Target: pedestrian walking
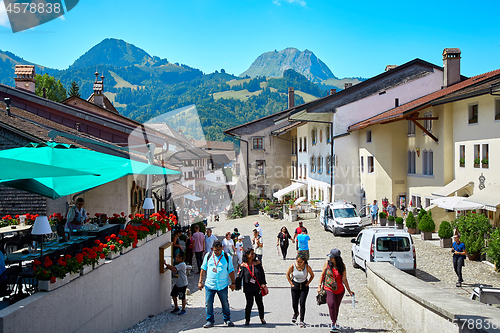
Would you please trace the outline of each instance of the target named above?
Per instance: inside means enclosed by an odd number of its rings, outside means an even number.
[[[310,236],[308,234],[307,230],[303,230],[300,234],[297,235],[296,240],[297,238],[298,248],[298,252],[299,254],[303,254],[306,260],[309,260],[309,252],[308,241],[310,240]]]
[[[171,296],[173,300],[174,304],[174,308],[170,313],[176,313],[179,315],[183,315],[187,312],[185,311],[186,303],[186,290],[188,283],[186,272],[186,264],[184,261],[185,257],[185,253],[181,249],[177,254],[175,260],[178,264],[174,266],[167,264],[165,260],[164,261],[166,268],[179,275],[171,292]],[[182,303],[182,310],[179,309],[178,305],[177,296]]]
[[[263,248],[263,244],[262,237],[260,236],[258,231],[257,228],[253,230],[253,234],[254,236],[252,240],[252,243],[254,248],[255,256],[258,261],[262,262]]]
[[[237,242],[238,238],[240,235],[239,230],[238,232],[238,228],[234,228],[232,235],[231,233],[231,238],[234,242],[235,243]]]
[[[329,332],[333,333],[340,332],[336,324],[340,305],[346,289],[352,297],[355,295],[350,289],[346,273],[346,269],[341,256],[341,251],[338,249],[332,249],[328,255],[329,259],[325,263],[322,271],[318,288],[318,293],[320,292],[322,287],[323,287],[327,295],[327,303],[329,310],[330,318],[332,322],[332,328]]]
[[[242,235],[240,235],[235,245],[237,260],[238,258],[238,270],[243,261],[243,251],[244,247],[243,246],[243,242],[244,236]]]
[[[298,235],[305,231],[307,232],[307,229],[303,226],[303,222],[301,221],[299,221],[299,227],[298,227],[295,229],[293,241],[295,242],[297,238]],[[298,242],[296,242],[296,247],[297,253],[298,255]]]
[[[188,265],[192,265],[192,261],[194,253],[194,240],[192,236],[192,233],[190,229],[188,229],[186,233],[186,239],[185,243],[186,247],[186,253],[185,251],[186,257],[186,262]]]
[[[222,242],[223,250],[223,251],[231,256],[234,256],[235,252],[235,248],[233,240],[231,238],[231,233],[229,232],[227,232]]]
[[[178,229],[173,230],[172,245],[174,251],[173,256],[174,254],[174,258],[176,258],[178,252],[181,251],[182,251],[182,247],[180,244],[180,236],[182,232]]]
[[[390,216],[397,217],[397,208],[394,204],[394,202],[391,202],[390,205],[389,204],[387,211],[388,209],[388,215]]]
[[[205,253],[212,251],[213,244],[217,239],[218,238],[214,235],[213,235],[211,227],[206,229],[205,241],[205,245],[204,249]]]
[[[378,214],[379,208],[377,204],[377,200],[374,200],[372,204],[368,207],[370,207],[370,211],[372,223],[372,225],[376,225],[378,220]]]
[[[217,239],[213,244],[213,250],[205,255],[201,269],[200,277],[197,289],[202,290],[205,285],[206,322],[204,328],[214,327],[215,320],[213,308],[213,304],[216,293],[221,303],[224,323],[226,326],[233,327],[234,323],[230,319],[230,311],[228,299],[228,288],[235,291],[235,276],[232,261],[228,255],[222,251],[222,243]],[[203,281],[206,274],[205,284]]]
[[[300,310],[299,327],[305,327],[304,319],[306,307],[306,301],[308,294],[310,284],[314,278],[314,274],[312,269],[308,264],[303,254],[298,254],[295,263],[288,268],[286,275],[291,287],[292,305],[293,312],[292,323],[296,323],[297,319],[299,316],[299,303],[300,305]]]
[[[451,251],[453,254],[453,264],[454,270],[458,278],[458,282],[456,283],[456,287],[461,287],[462,285],[463,280],[462,275],[462,268],[464,265],[464,261],[466,257],[467,252],[465,246],[465,244],[460,241],[460,236],[455,234],[454,238],[453,247]]]
[[[257,305],[260,319],[262,324],[266,324],[264,317],[264,307],[261,289],[266,286],[266,282],[264,270],[261,263],[255,260],[255,254],[253,248],[248,248],[243,255],[243,262],[238,273],[236,281],[236,289],[241,289],[241,285],[243,285],[243,290],[246,299],[245,314],[245,326],[249,326],[250,322],[251,312],[253,306],[254,300]]]
[[[199,231],[200,229],[199,225],[195,225],[194,228],[195,232],[192,237],[194,241],[194,252],[197,264],[198,270],[197,274],[201,272],[201,267],[203,259],[203,254],[205,247],[205,235]]]
[[[255,229],[258,231],[259,235],[259,237],[262,237],[263,236],[262,229],[260,227],[258,222],[256,222],[258,221],[254,222]]]
[[[277,246],[279,246],[280,247],[283,258],[283,260],[286,260],[287,250],[289,246],[289,240],[290,240],[294,243],[295,243],[285,226],[283,226],[280,231],[277,237]]]

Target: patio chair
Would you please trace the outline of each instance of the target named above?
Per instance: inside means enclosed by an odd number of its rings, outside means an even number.
[[[20,267],[18,265],[14,265],[12,266],[7,268],[0,276],[0,297],[9,298],[10,300],[10,295],[14,292],[16,285],[18,277],[20,271]]]
[[[8,254],[17,251],[19,248],[19,242],[15,240],[10,240],[4,243],[3,252],[4,254]]]
[[[118,224],[116,225],[111,228],[110,229],[110,235],[112,234],[116,234],[114,235],[118,236],[121,226],[122,225]]]

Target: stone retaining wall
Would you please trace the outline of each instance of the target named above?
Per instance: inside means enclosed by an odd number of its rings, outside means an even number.
[[[64,286],[50,292],[39,292],[0,311],[0,333],[15,333],[36,332],[40,333],[97,332],[109,333],[126,329],[151,315],[156,315],[170,308],[171,275],[169,271],[159,274],[159,247],[170,241],[171,237],[169,232],[113,260],[109,260],[102,266]]]
[[[368,287],[372,293],[389,314],[397,321],[399,327],[410,333],[444,332],[448,333],[459,332],[500,332],[500,310],[484,304],[442,290],[402,271],[387,263],[368,263],[367,276]]]

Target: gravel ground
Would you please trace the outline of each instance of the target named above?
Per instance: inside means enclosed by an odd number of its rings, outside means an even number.
[[[229,292],[229,301],[231,309],[231,315],[237,329],[268,331],[275,329],[301,330],[290,322],[292,314],[289,286],[285,274],[288,266],[292,264],[295,253],[294,245],[290,246],[286,262],[277,254],[276,237],[280,229],[284,224],[292,234],[298,224],[269,219],[263,216],[252,216],[235,220],[226,220],[222,215],[220,222],[209,225],[220,239],[228,231],[232,231],[234,227],[238,228],[241,234],[245,236],[244,242],[245,248],[251,246],[250,237],[254,221],[258,221],[263,231],[264,248],[263,263],[270,293],[264,300],[267,325],[260,325],[255,305],[250,328],[243,326],[245,301],[242,292]],[[356,294],[356,308],[351,308],[351,298],[345,296],[340,309],[338,323],[347,327],[342,332],[405,332],[395,329],[397,324],[385,311],[367,288],[365,272],[360,269],[353,269],[350,261],[351,237],[335,237],[330,233],[324,231],[317,219],[303,221],[310,234],[310,264],[316,276],[311,285],[317,287],[319,275],[327,254],[331,248],[339,248],[347,268],[347,274],[350,287]],[[439,241],[422,241],[419,235],[414,237],[417,253],[417,277],[449,292],[454,292],[464,297],[470,297],[473,288],[479,285],[500,287],[500,274],[494,272],[493,268],[481,262],[472,262],[467,260],[463,272],[465,282],[461,288],[454,287],[457,279],[453,269],[450,249],[439,248]],[[205,321],[204,298],[204,291],[197,291],[198,274],[192,273],[189,279],[189,288],[192,294],[188,296],[187,314],[180,317],[169,313],[170,309],[159,315],[146,319],[123,333],[156,332],[205,331],[202,327]],[[305,322],[317,332],[328,332],[326,326],[330,323],[327,305],[317,306],[315,302],[315,288],[309,292]],[[220,304],[216,299],[214,306],[216,317],[216,331],[223,325]]]

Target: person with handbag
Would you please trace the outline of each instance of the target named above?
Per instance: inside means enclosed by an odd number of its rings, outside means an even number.
[[[338,317],[339,308],[346,289],[352,297],[355,295],[350,289],[346,274],[346,268],[341,257],[341,251],[338,249],[332,249],[328,255],[329,259],[325,263],[322,271],[318,288],[318,294],[322,293],[322,289],[326,291],[326,303],[328,304],[330,317],[332,322],[332,328],[329,332],[334,333],[339,332],[336,322]]]
[[[309,286],[314,278],[314,274],[312,268],[308,264],[304,254],[299,253],[296,258],[296,262],[288,268],[286,275],[291,287],[292,302],[292,306],[294,313],[292,319],[292,323],[296,322],[299,315],[299,302],[300,304],[300,317],[299,326],[304,327],[306,326],[304,322],[306,301],[309,290]]]
[[[241,285],[243,285],[243,290],[246,299],[245,316],[245,326],[249,326],[250,322],[251,312],[255,298],[260,318],[262,324],[266,324],[264,317],[264,313],[263,296],[267,295],[268,291],[266,284],[265,274],[261,263],[255,260],[255,254],[253,248],[247,248],[243,255],[243,262],[238,273],[236,280],[236,288],[237,290],[241,289]]]
[[[290,241],[295,242],[292,238],[287,229],[285,226],[283,226],[277,237],[277,246],[281,247],[281,251],[283,258],[283,260],[286,260],[287,250],[289,246],[289,239]]]

